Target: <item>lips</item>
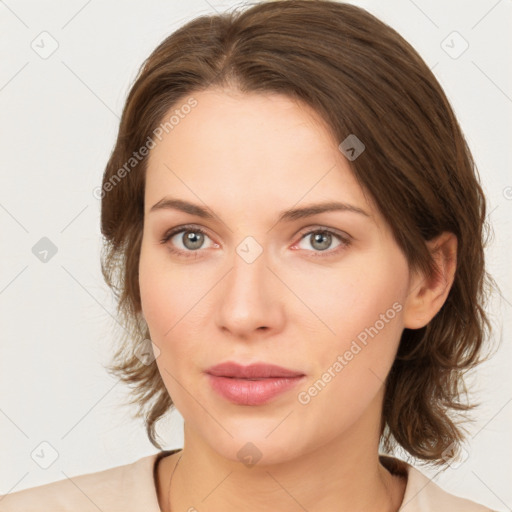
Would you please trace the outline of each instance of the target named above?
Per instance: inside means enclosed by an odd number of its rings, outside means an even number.
[[[284,378],[299,377],[304,375],[303,372],[267,363],[256,363],[246,366],[233,362],[229,361],[214,366],[206,370],[206,373],[214,376],[240,379],[257,380],[272,378]]]
[[[303,372],[265,363],[257,363],[246,366],[233,362],[225,362],[209,368],[206,372],[211,388],[223,398],[236,405],[251,406],[263,405],[290,391],[306,378]]]

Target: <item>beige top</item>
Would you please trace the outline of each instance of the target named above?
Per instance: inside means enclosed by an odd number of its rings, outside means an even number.
[[[132,463],[97,472],[77,476],[5,495],[0,495],[0,512],[160,512],[155,483],[155,475],[156,463],[159,458],[175,453],[178,449],[159,452],[142,458]],[[407,475],[407,483],[403,501],[398,512],[493,512],[488,508],[469,500],[450,494],[442,489],[416,468],[398,459],[381,455],[380,460],[391,472]]]

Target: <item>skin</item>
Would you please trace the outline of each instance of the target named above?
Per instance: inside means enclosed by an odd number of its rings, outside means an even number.
[[[301,507],[314,512],[353,511],[396,511],[402,502],[406,481],[387,472],[378,459],[379,429],[385,380],[394,359],[403,328],[421,328],[437,313],[446,298],[455,272],[456,238],[447,232],[429,243],[442,273],[431,280],[411,270],[382,216],[357,183],[347,161],[323,121],[310,108],[279,94],[243,94],[233,90],[210,89],[193,95],[199,104],[150,151],[146,180],[144,226],[139,272],[143,314],[159,352],[156,362],[167,390],[184,419],[184,449],[161,460],[157,470],[158,499],[162,510],[247,511],[274,510],[296,512]],[[203,370],[228,359],[242,363],[269,362],[306,373],[304,383],[261,406],[241,406],[230,403],[212,390]],[[299,403],[298,393],[311,387],[366,328],[373,325],[396,303],[401,309],[308,404]],[[364,210],[368,216],[348,211],[326,212],[294,221],[276,222],[281,210],[332,200],[348,203]],[[185,200],[207,208],[215,215],[213,221],[172,209],[149,211],[164,196]],[[167,230],[187,224],[203,228],[207,233],[198,249],[185,244],[183,231],[161,244]],[[256,239],[263,252],[250,264],[235,251],[249,235]],[[256,465],[248,468],[236,454],[249,441],[262,453]],[[309,232],[324,228],[349,238],[349,245],[333,236],[325,251]],[[170,475],[180,454],[182,458],[173,478],[170,508],[167,501]],[[172,247],[197,257],[188,257],[170,252]]]

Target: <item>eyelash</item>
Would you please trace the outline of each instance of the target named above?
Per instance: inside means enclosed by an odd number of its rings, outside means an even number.
[[[300,234],[300,238],[298,243],[308,236],[317,233],[326,233],[331,235],[338,239],[341,243],[335,250],[316,251],[311,251],[314,253],[307,256],[312,258],[319,257],[329,257],[337,254],[351,245],[351,240],[348,236],[344,236],[328,228],[319,227]],[[175,235],[187,231],[191,231],[209,236],[207,232],[201,228],[193,225],[185,225],[169,230],[160,241],[161,244],[165,244]],[[193,251],[183,251],[170,246],[169,245],[169,250],[173,253],[186,258],[198,258],[201,250],[200,249]]]

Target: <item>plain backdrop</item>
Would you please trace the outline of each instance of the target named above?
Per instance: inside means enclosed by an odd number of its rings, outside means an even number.
[[[99,225],[100,204],[92,192],[100,184],[103,170],[114,142],[125,97],[143,60],[167,35],[197,15],[230,9],[241,2],[157,0],[28,1],[0,0],[0,316],[0,494],[127,463],[157,451],[147,440],[143,423],[131,419],[131,410],[124,405],[130,390],[107,374],[103,367],[110,359],[114,329],[115,302],[101,277],[99,259],[101,240]],[[449,1],[437,0],[352,1],[391,25],[414,46],[434,72],[449,97],[477,163],[487,197],[494,238],[487,251],[489,269],[501,287],[503,298],[493,301],[491,314],[501,346],[493,359],[481,366],[473,379],[473,396],[482,402],[471,425],[465,462],[442,472],[422,469],[445,489],[501,510],[512,510],[512,411],[511,274],[510,269],[512,193],[511,154],[512,73],[510,69],[512,5],[510,0]],[[182,417],[175,411],[158,429],[168,449],[182,446]],[[49,250],[46,262],[37,257],[39,247]],[[46,455],[38,462],[37,453]]]

